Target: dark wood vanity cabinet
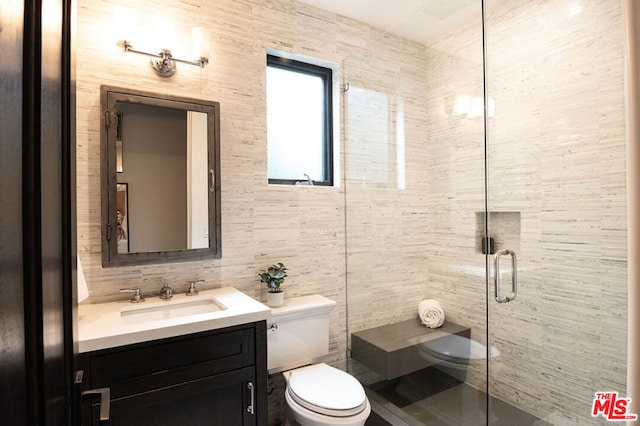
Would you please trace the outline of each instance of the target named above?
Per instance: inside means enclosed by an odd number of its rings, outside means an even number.
[[[98,396],[85,396],[82,411],[83,425],[145,426],[220,425],[266,425],[267,414],[266,385],[267,381],[266,360],[266,321],[261,321],[244,325],[80,354],[80,361],[85,373],[82,386],[84,390],[110,388],[110,412],[109,421],[99,421],[100,402]]]

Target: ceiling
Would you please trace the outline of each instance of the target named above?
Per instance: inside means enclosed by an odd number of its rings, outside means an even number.
[[[364,22],[376,27],[416,41],[426,43],[460,25],[475,16],[480,20],[481,12],[481,0],[300,0],[304,3]]]

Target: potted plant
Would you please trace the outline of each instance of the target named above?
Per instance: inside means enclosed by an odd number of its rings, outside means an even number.
[[[271,307],[280,307],[283,303],[284,297],[284,293],[280,286],[284,281],[285,277],[287,277],[287,267],[282,263],[278,263],[268,267],[268,268],[258,274],[260,277],[262,282],[266,284],[268,290],[267,299],[267,305]]]

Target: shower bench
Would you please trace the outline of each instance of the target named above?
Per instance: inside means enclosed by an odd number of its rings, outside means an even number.
[[[470,339],[470,329],[447,320],[442,327],[434,329],[428,328],[421,324],[420,319],[416,318],[396,323],[377,327],[352,333],[351,338],[352,357],[378,374],[386,380],[391,380],[437,364],[437,360],[431,359],[425,355],[423,349],[425,343],[433,343],[438,339],[445,339],[453,334]]]

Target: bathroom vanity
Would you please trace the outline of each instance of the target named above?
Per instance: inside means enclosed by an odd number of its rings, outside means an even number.
[[[79,306],[80,364],[84,374],[81,387],[84,394],[82,411],[83,425],[207,425],[211,424],[252,425],[266,424],[266,387],[267,379],[266,356],[266,319],[271,315],[268,308],[233,288],[202,291],[196,298],[179,295],[172,301],[158,303],[149,299],[142,304],[131,304],[127,301]],[[101,417],[106,417],[104,402],[98,392],[105,389],[109,392],[109,420],[101,421]],[[200,313],[211,299],[215,301],[218,309]],[[129,316],[137,314],[141,316],[133,320]]]

